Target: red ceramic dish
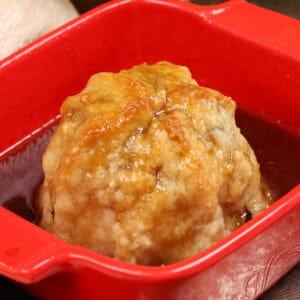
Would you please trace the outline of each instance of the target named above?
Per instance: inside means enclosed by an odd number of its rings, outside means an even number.
[[[282,128],[299,139],[300,133],[300,25],[297,21],[249,4],[241,0],[233,0],[221,5],[205,7],[174,0],[119,0],[103,5],[68,24],[2,61],[0,65],[0,94],[1,104],[0,117],[2,130],[0,144],[0,163],[6,163],[9,159],[18,161],[14,154],[56,122],[55,118],[65,97],[78,92],[92,74],[102,71],[117,71],[146,61],[150,63],[165,60],[188,66],[199,84],[214,88],[234,98],[242,109]],[[113,299],[121,295],[122,299],[252,299],[258,296],[300,260],[300,184],[296,186],[264,212],[212,247],[187,260],[167,266],[155,267],[135,266],[106,257],[83,248],[67,244],[5,209],[0,207],[0,225],[2,231],[0,237],[0,273],[23,284],[35,295],[43,299],[65,298],[76,299]],[[1,175],[2,188],[7,179],[14,171]]]

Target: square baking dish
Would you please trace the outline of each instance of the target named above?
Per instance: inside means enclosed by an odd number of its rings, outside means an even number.
[[[0,200],[3,205],[0,209],[0,224],[2,232],[0,238],[0,274],[15,280],[40,299],[52,299],[67,297],[71,299],[112,299],[121,297],[125,299],[254,299],[267,289],[300,260],[300,189],[299,180],[300,162],[299,158],[300,120],[300,25],[298,21],[252,5],[242,0],[234,0],[215,6],[199,6],[177,0],[117,0],[98,7],[12,55],[0,63],[1,134],[0,145]],[[42,178],[41,156],[59,118],[58,114],[61,103],[68,96],[79,92],[92,74],[103,71],[118,71],[144,62],[152,63],[165,60],[188,66],[198,83],[218,90],[236,100],[238,107],[238,123],[255,149],[262,144],[268,145],[264,150],[256,152],[259,160],[268,159],[268,164],[263,168],[280,186],[280,199],[260,215],[208,249],[193,257],[172,265],[155,267],[138,266],[115,260],[81,247],[67,244],[36,226],[31,212],[34,190]],[[274,161],[281,164],[274,168]],[[8,210],[21,214],[23,218]]]

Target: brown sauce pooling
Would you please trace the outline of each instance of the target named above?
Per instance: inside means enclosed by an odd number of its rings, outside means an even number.
[[[31,138],[30,142],[14,153],[2,160],[0,159],[0,204],[13,212],[31,222],[37,222],[37,215],[34,208],[37,189],[43,180],[43,173],[41,161],[43,154],[54,131],[57,126],[53,126],[42,134]]]
[[[261,174],[268,185],[276,194],[277,198],[282,196],[288,192],[300,182],[300,138],[289,133],[262,120],[245,113],[240,110],[236,110],[236,123],[254,151],[260,166]]]
[[[253,149],[260,164],[261,172],[268,185],[272,188],[279,197],[283,195],[300,183],[300,139],[287,132],[265,122],[242,111],[237,110],[236,115],[237,124]],[[34,207],[34,200],[36,197],[36,191],[43,179],[43,173],[41,163],[41,159],[56,125],[37,137],[33,137],[30,142],[19,151],[0,161],[0,204],[15,213],[32,222],[37,222],[37,216]]]

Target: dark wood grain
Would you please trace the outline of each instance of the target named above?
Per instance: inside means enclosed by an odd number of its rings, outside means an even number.
[[[299,300],[300,298],[300,264],[296,266],[287,274],[281,279],[270,289],[259,299],[262,300]]]

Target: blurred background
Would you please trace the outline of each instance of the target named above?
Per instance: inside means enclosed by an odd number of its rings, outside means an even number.
[[[247,1],[282,13],[300,19],[300,0],[249,0]],[[73,3],[77,8],[79,12],[84,12],[102,3],[107,2],[107,0],[72,0]],[[227,1],[221,0],[192,0],[189,2],[206,5],[211,5],[221,3]]]
[[[74,18],[79,14],[83,13],[109,0],[21,0],[0,0],[0,60],[41,36]],[[300,19],[300,0],[248,0],[248,2],[265,7],[289,16]],[[227,1],[223,0],[189,0],[191,2],[202,5],[208,5],[219,4]]]

